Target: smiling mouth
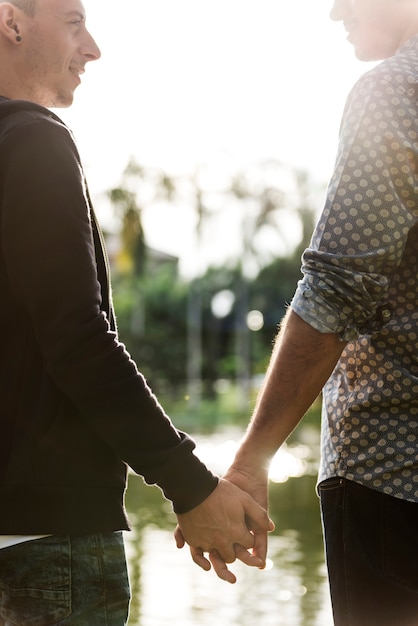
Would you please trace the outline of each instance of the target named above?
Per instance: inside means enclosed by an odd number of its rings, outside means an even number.
[[[70,67],[70,71],[80,78],[81,75],[84,74],[85,71],[84,68]]]
[[[344,22],[344,27],[349,37],[357,28],[357,24],[354,22]]]

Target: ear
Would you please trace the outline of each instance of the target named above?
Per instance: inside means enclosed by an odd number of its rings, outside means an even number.
[[[22,15],[18,8],[7,2],[0,2],[0,37],[8,39],[12,43],[16,45],[21,41],[20,34],[19,23]]]

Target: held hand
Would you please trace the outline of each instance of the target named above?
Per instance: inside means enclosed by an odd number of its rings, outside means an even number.
[[[201,504],[185,514],[178,515],[179,524],[175,532],[176,543],[179,548],[184,546],[186,541],[189,545],[192,558],[194,562],[207,571],[213,566],[217,574],[220,578],[229,582],[235,582],[236,578],[228,569],[226,564],[233,562],[237,558],[247,564],[261,568],[265,566],[265,550],[262,558],[263,550],[256,547],[260,541],[259,536],[267,536],[267,532],[273,529],[274,525],[263,508],[256,503],[251,496],[228,480],[221,479],[215,491]],[[209,560],[204,557],[205,552],[209,553]],[[256,552],[248,550],[256,548]]]
[[[204,555],[204,551],[200,548],[193,547],[189,546],[190,553],[193,561],[205,571],[209,571],[212,566],[219,578],[232,584],[236,582],[236,577],[228,568],[226,562],[215,549],[209,552],[207,559]],[[256,567],[263,569],[265,565],[260,558],[254,555],[248,550],[238,544],[234,544],[235,558],[241,561],[246,565]],[[178,548],[184,547],[185,541],[179,526],[177,526],[174,533],[176,543]]]
[[[261,506],[263,510],[268,511],[268,471],[267,467],[263,468],[259,466],[257,471],[235,461],[228,470],[224,477],[227,481],[231,482],[250,494],[253,499]],[[252,527],[247,519],[247,524],[254,535],[254,545],[252,549],[252,554],[260,559],[263,563],[263,567],[265,567],[267,552],[267,532],[264,528],[258,527]],[[272,526],[267,530],[270,531],[274,530],[274,525],[272,521]]]

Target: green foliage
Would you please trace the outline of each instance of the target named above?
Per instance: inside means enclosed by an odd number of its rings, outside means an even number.
[[[187,309],[191,285],[177,277],[172,267],[163,266],[156,269],[151,276],[134,278],[123,275],[115,275],[113,287],[119,334],[140,369],[156,391],[162,390],[173,398],[186,395],[188,330],[187,325]],[[209,268],[202,278],[194,282],[193,289],[198,289],[201,297],[201,324],[203,397],[214,397],[216,382],[220,379],[233,380],[237,374],[237,355],[236,351],[237,331],[237,301],[233,306],[230,313],[221,319],[214,316],[211,305],[214,296],[222,289],[227,289],[235,293],[239,277],[239,268]],[[288,259],[279,259],[262,270],[258,276],[247,284],[249,310],[257,309],[263,313],[265,321],[263,329],[257,332],[245,331],[250,341],[250,369],[252,377],[264,372],[269,359],[278,324],[293,293],[294,287],[299,276],[299,261]]]
[[[250,284],[250,293],[251,307],[262,312],[264,317],[264,327],[260,332],[263,344],[271,343],[277,332],[280,323],[293,296],[297,283],[301,277],[301,273],[300,269],[301,263],[300,258],[293,255],[288,258],[278,258],[261,270],[258,275]]]
[[[129,351],[141,371],[156,391],[163,386],[172,393],[179,384],[184,385],[186,366],[187,285],[175,277],[171,267],[162,267],[150,277],[142,279],[138,277],[134,279],[121,275],[115,277],[113,290],[120,338],[126,344]]]
[[[120,220],[120,246],[113,269],[114,299],[120,337],[156,393],[186,420],[193,419],[196,399],[190,391],[192,382],[203,381],[197,395],[201,419],[211,424],[216,414],[233,416],[248,414],[252,385],[265,372],[279,324],[293,295],[300,273],[300,256],[310,237],[314,221],[314,212],[311,206],[309,178],[305,172],[294,172],[275,162],[257,164],[246,171],[236,173],[224,190],[211,190],[218,198],[218,207],[239,206],[241,223],[239,227],[242,249],[236,258],[221,267],[209,267],[204,274],[189,283],[178,276],[176,259],[154,260],[147,245],[142,222],[143,210],[155,202],[166,202],[174,209],[177,201],[188,202],[194,211],[196,222],[196,241],[199,246],[204,246],[206,226],[216,213],[211,207],[211,192],[200,186],[199,176],[176,178],[156,168],[145,168],[131,160],[124,173],[121,184],[107,193]],[[266,227],[275,230],[283,241],[282,222],[278,217],[293,207],[301,225],[301,239],[289,256],[277,256],[271,263],[259,247],[257,235]],[[214,314],[213,299],[223,290],[233,295],[230,310]],[[248,330],[247,313],[254,310],[261,312],[265,323],[259,331]],[[228,392],[219,393],[219,383],[228,380]],[[248,266],[259,268],[258,275],[249,277]],[[283,186],[285,178],[291,184],[291,192],[287,193]],[[244,386],[245,392],[239,403],[237,397]]]

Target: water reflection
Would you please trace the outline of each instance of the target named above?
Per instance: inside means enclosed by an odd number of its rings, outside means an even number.
[[[172,534],[175,522],[169,504],[163,500],[158,489],[146,487],[138,477],[131,476],[127,496],[127,507],[133,526],[133,532],[126,534],[127,551],[133,595],[129,626],[162,626],[174,623],[179,626],[212,626],[215,622],[222,626],[325,626],[331,626],[332,622],[324,564],[318,502],[315,492],[316,450],[303,440],[283,449],[273,465],[274,481],[271,486],[270,511],[277,527],[269,542],[269,566],[263,571],[254,570],[237,563],[231,566],[239,581],[233,587],[221,581],[212,573],[203,572],[192,563],[187,549],[177,551]],[[214,471],[222,472],[229,464],[242,433],[229,433],[228,438],[223,433],[204,437],[195,437],[198,443],[198,453]],[[286,476],[300,476],[294,479],[286,480]]]

